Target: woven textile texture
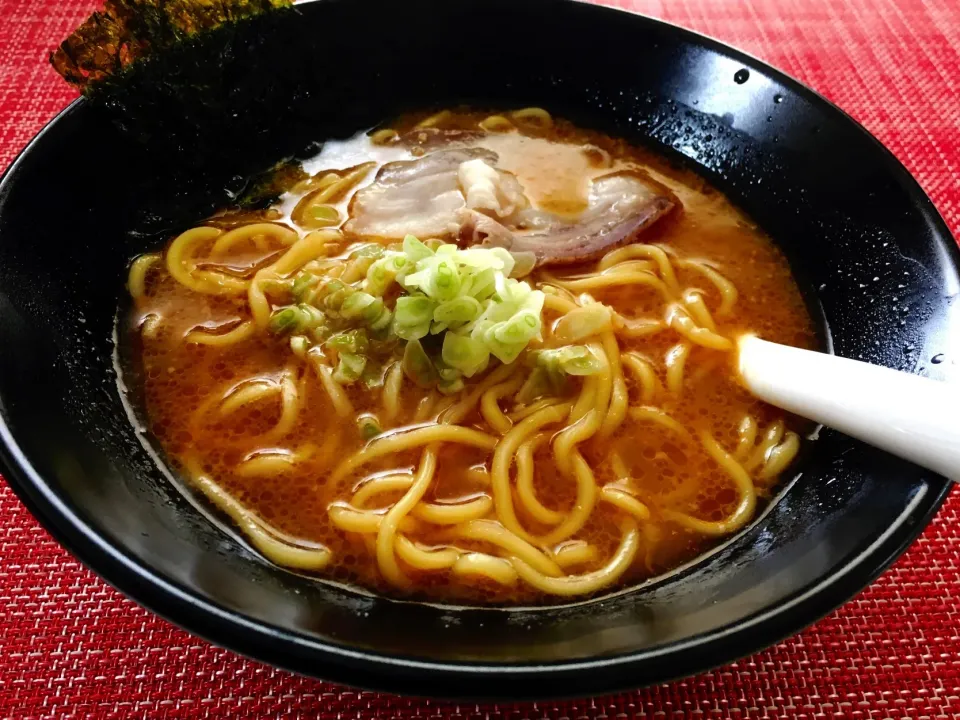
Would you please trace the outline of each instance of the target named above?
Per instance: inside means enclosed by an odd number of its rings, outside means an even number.
[[[759,718],[955,718],[960,716],[960,501],[957,492],[906,555],[859,597],[803,633],[767,651],[692,679],[623,695],[570,702],[484,706],[427,702],[353,691],[290,675],[222,651],[156,618],[107,586],[55,543],[0,480],[0,718],[328,718],[535,719],[640,717]],[[960,1],[946,0],[620,0],[612,4],[659,17],[714,36],[766,60],[817,89],[857,118],[903,161],[936,203],[956,236],[960,230]],[[0,0],[0,162],[4,167],[41,127],[73,98],[46,63],[46,53],[93,8],[91,0]]]

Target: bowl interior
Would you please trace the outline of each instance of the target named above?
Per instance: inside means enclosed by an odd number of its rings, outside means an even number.
[[[945,480],[826,429],[810,447],[794,481],[767,513],[732,541],[682,572],[623,594],[584,604],[528,612],[447,608],[390,601],[299,577],[265,562],[208,521],[165,477],[145,451],[119,400],[112,331],[128,260],[223,201],[237,173],[250,172],[303,149],[309,141],[345,136],[409,108],[457,104],[545,107],[574,121],[646,144],[692,166],[744,207],[784,249],[837,354],[948,379],[949,367],[928,365],[960,323],[949,299],[959,286],[954,241],[926,197],[897,162],[857,125],[822,99],[771,69],[710,40],[640,17],[572,2],[324,0],[235,32],[216,66],[184,63],[183,78],[200,78],[212,109],[181,121],[145,117],[141,138],[121,131],[106,112],[85,101],[74,105],[45,130],[7,174],[0,188],[0,416],[7,478],[50,531],[109,581],[168,618],[220,644],[300,672],[360,685],[428,695],[509,697],[583,694],[665,680],[732,659],[795,631],[853,595],[899,554],[937,507],[947,488]],[[199,147],[224,161],[220,170],[191,166],[188,155]],[[142,108],[175,101],[146,89]],[[161,127],[176,139],[159,150]],[[243,103],[243,113],[227,113],[231,102]]]

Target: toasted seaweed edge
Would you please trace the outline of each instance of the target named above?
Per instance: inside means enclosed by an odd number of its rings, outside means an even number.
[[[266,13],[293,7],[291,0],[106,0],[103,11],[94,12],[50,54],[49,59],[58,74],[85,95],[90,95],[108,79],[121,80],[125,71],[146,58],[156,57],[173,48],[204,33]]]
[[[239,195],[234,204],[238,209],[260,209],[273,202],[299,182],[309,177],[300,162],[294,159],[282,161],[264,172],[251,178],[245,190]]]

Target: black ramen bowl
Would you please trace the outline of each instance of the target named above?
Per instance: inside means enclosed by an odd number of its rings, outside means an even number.
[[[752,215],[785,251],[833,353],[956,382],[956,365],[929,363],[960,330],[958,248],[935,208],[898,161],[850,117],[788,76],[716,41],[650,19],[579,3],[502,0],[321,0],[235,32],[211,62],[179,65],[191,89],[190,72],[216,74],[198,93],[211,100],[194,113],[154,111],[166,101],[145,72],[140,120],[117,123],[116,108],[79,100],[52,122],[10,167],[0,186],[0,456],[7,481],[52,535],[101,576],[144,606],[216,644],[293,671],[352,685],[418,695],[478,698],[528,698],[586,695],[660,682],[726,663],[796,632],[855,595],[900,555],[935,513],[948,491],[948,481],[825,428],[797,466],[798,475],[760,518],[720,548],[677,572],[639,587],[581,604],[533,610],[474,609],[398,602],[319,582],[276,568],[213,524],[173,486],[147,454],[120,401],[112,335],[129,259],[204,215],[242,185],[242,173],[302,150],[310,140],[342,137],[410,108],[463,103],[494,107],[538,105],[580,123],[647,145],[700,172]],[[176,141],[157,153],[165,128]],[[230,178],[210,159],[219,151]]]

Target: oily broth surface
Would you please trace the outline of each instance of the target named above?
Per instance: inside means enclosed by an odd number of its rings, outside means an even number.
[[[173,467],[185,475],[184,458],[190,454],[232,496],[287,536],[328,546],[335,560],[321,575],[388,594],[398,594],[381,580],[368,543],[331,526],[327,507],[350,496],[360,476],[354,474],[335,486],[326,481],[332,467],[364,445],[353,423],[339,420],[312,372],[300,385],[306,403],[290,436],[268,439],[280,413],[279,403],[264,401],[224,417],[217,412],[216,402],[228,388],[255,377],[278,379],[292,360],[287,343],[258,335],[238,345],[223,348],[183,343],[185,334],[196,327],[227,328],[246,317],[246,297],[226,298],[194,294],[164,273],[150,278],[149,294],[128,320],[136,327],[151,313],[164,318],[155,338],[136,341],[144,378],[145,402],[149,426]],[[680,258],[706,260],[739,288],[739,299],[726,325],[784,344],[814,348],[816,340],[812,325],[783,255],[752,222],[719,193],[694,174],[672,168],[663,159],[615,139],[557,122],[549,132],[487,136],[476,143],[500,154],[500,167],[516,174],[534,204],[560,214],[575,214],[585,206],[590,177],[629,167],[643,168],[675,194],[684,207],[643,235],[643,242],[668,245]],[[645,492],[666,494],[679,487],[674,507],[706,519],[718,520],[730,513],[738,500],[727,477],[702,449],[683,446],[657,425],[626,425],[607,441],[591,440],[581,447],[601,486],[616,479],[607,459],[617,449]],[[687,360],[688,391],[662,407],[688,429],[707,428],[724,447],[736,447],[738,425],[746,413],[754,416],[761,428],[785,414],[752,398],[736,383],[730,354],[720,356],[696,347]],[[721,541],[700,536],[666,521],[655,513],[643,529],[643,544],[631,568],[614,587],[631,585],[684,563]],[[519,583],[507,588],[488,581],[449,581],[443,574],[411,573],[416,583],[411,597],[439,601],[496,604],[551,604],[562,600]],[[451,443],[440,450],[437,476],[425,500],[443,503],[472,497],[484,490],[478,470],[489,467],[489,454]],[[576,568],[577,573],[597,569],[615,550],[620,539],[616,508],[599,502],[579,537],[598,548],[598,560]],[[547,506],[563,511],[573,504],[576,488],[554,468],[548,444],[536,454],[536,492]],[[310,449],[309,456],[275,478],[243,477],[232,471],[245,456],[273,448],[280,450]],[[662,310],[662,301],[650,288],[623,287],[593,291],[592,295],[627,317],[652,317]],[[635,350],[658,362],[677,340],[663,334],[621,342],[621,351]],[[419,449],[364,467],[362,476],[381,469],[416,468]],[[680,286],[701,288],[709,305],[719,301],[716,289],[694,272],[679,270]],[[381,404],[357,386],[347,389],[357,413],[376,412]],[[402,397],[407,422],[425,392],[405,382]],[[229,259],[240,274],[260,258],[239,253]],[[483,115],[455,114],[453,123],[472,129]],[[485,431],[482,416],[475,411],[462,424]],[[423,116],[409,116],[393,126],[403,131]],[[400,496],[380,495],[377,504],[387,506]],[[433,542],[443,546],[444,533],[437,529]],[[289,200],[263,216],[292,207]],[[785,418],[789,428],[800,429],[795,419]],[[572,268],[561,275],[580,273],[584,268]],[[585,143],[601,152],[583,152]],[[556,143],[548,149],[537,138]],[[429,545],[431,535],[417,535]],[[632,398],[636,391],[627,375]]]

